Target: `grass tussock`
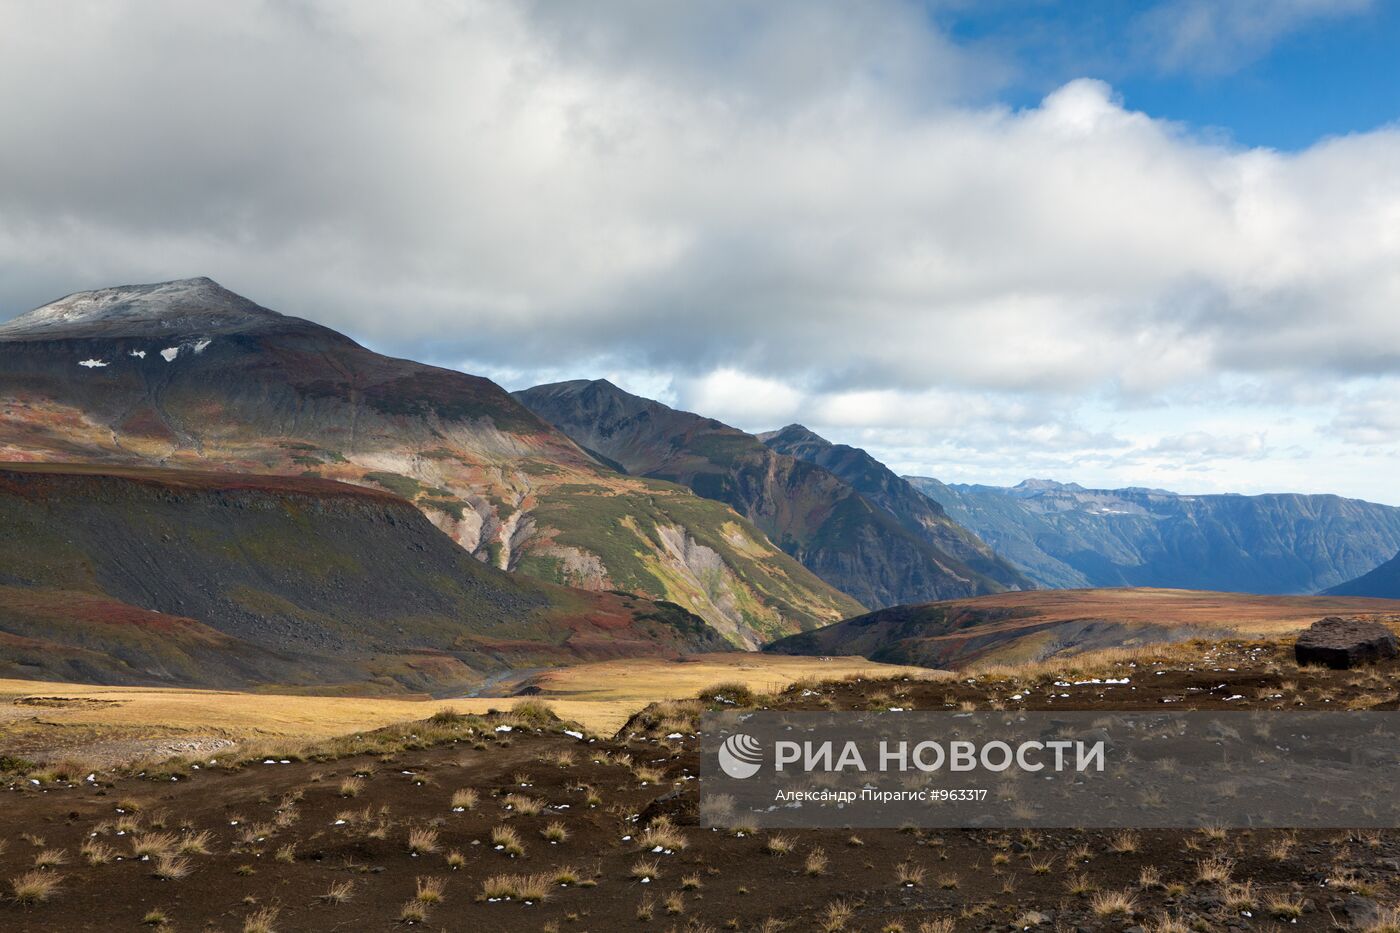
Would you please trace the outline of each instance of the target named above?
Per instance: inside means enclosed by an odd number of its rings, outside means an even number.
[[[45,902],[51,899],[59,890],[62,880],[62,876],[49,872],[35,870],[11,879],[10,886],[13,899],[18,903],[24,905],[31,905]]]
[[[189,875],[192,870],[190,860],[184,857],[167,854],[157,857],[151,872],[154,877],[167,881],[181,880]]]
[[[205,830],[197,833],[193,833],[180,837],[176,851],[183,855],[200,856],[211,854],[212,835],[209,831]]]
[[[513,827],[505,826],[497,826],[492,829],[490,837],[492,846],[510,857],[521,857],[526,853],[519,835]]]
[[[61,849],[45,849],[36,854],[34,858],[34,868],[39,869],[45,869],[57,867],[66,864],[68,860],[66,851]]]
[[[344,903],[352,898],[354,894],[354,881],[340,881],[332,883],[326,892],[318,897],[322,902],[333,904],[339,904]]]
[[[1127,891],[1104,891],[1096,894],[1090,899],[1090,908],[1096,916],[1103,917],[1119,915],[1130,915],[1136,910],[1137,902],[1135,896]]]
[[[262,907],[246,917],[242,929],[242,933],[277,933],[275,924],[280,911],[277,907]]]
[[[783,856],[788,854],[792,851],[794,843],[791,837],[781,834],[775,834],[767,837],[764,846],[765,851],[772,855],[779,856]]]
[[[510,794],[502,798],[502,803],[505,808],[523,816],[535,816],[542,812],[544,805],[540,800],[519,794]]]
[[[513,900],[533,902],[543,901],[549,894],[551,878],[543,874],[521,875],[513,875],[501,874],[488,877],[483,881],[481,898],[487,900]]]
[[[443,899],[446,888],[446,880],[439,878],[428,878],[418,877],[416,881],[416,888],[415,899],[419,902],[425,904],[439,904]]]
[[[428,828],[416,828],[409,831],[407,842],[410,853],[417,856],[432,854],[439,850],[438,831]]]
[[[665,816],[658,816],[637,838],[637,843],[643,849],[682,850],[689,844],[685,835]]]

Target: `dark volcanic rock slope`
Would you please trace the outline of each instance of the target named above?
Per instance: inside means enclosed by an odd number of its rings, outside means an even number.
[[[456,691],[496,670],[577,660],[722,648],[724,642],[703,620],[670,604],[552,586],[487,567],[469,556],[408,503],[388,493],[317,479],[110,468],[0,465],[0,674],[104,683],[171,683],[210,687],[347,684],[353,689]]]
[[[928,533],[912,530],[879,504],[824,467],[774,451],[753,436],[718,422],[627,393],[600,379],[543,385],[516,393],[517,398],[588,451],[631,474],[682,483],[704,497],[729,504],[820,577],[867,606],[999,592],[1020,581],[1015,572],[978,552],[972,561],[937,544]]]
[[[1093,490],[1070,484],[1031,480],[1012,488],[944,484],[931,478],[907,477],[911,482],[1040,584],[1053,587],[1154,586],[1269,594],[1316,593],[1373,569],[1400,551],[1400,509],[1331,495],[1183,495],[1152,489]]]
[[[919,491],[863,449],[830,442],[801,425],[794,425],[758,436],[768,447],[782,454],[820,466],[850,485],[868,500],[883,509],[905,528],[977,572],[1009,589],[1028,589],[1034,586],[1020,570],[994,552],[992,548],[949,516],[942,506]]]
[[[682,604],[700,615],[735,644],[746,646],[849,615],[860,607],[796,563],[733,511],[674,485],[622,475],[601,465],[487,379],[378,354],[323,326],[268,310],[203,278],[74,294],[0,325],[0,460],[100,462],[273,474],[308,474],[387,489],[409,500],[465,549],[498,568],[519,571],[547,581],[599,590],[621,589]]]

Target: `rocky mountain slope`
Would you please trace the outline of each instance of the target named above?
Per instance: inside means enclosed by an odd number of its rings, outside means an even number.
[[[1357,578],[1331,588],[1325,592],[1329,595],[1371,597],[1391,599],[1400,599],[1400,553],[1395,557],[1373,570]]]
[[[346,686],[356,691],[459,691],[504,668],[532,667],[568,661],[721,649],[726,642],[700,618],[674,605],[615,594],[574,590],[507,573],[477,562],[404,500],[385,492],[317,479],[106,467],[0,464],[0,675],[118,684],[167,683],[209,687]]]
[[[988,563],[979,552],[976,566],[936,545],[929,534],[913,532],[886,510],[824,467],[772,450],[753,436],[714,420],[629,394],[603,379],[537,386],[514,394],[536,414],[558,427],[584,449],[633,475],[681,483],[704,497],[730,505],[821,578],[867,606],[1002,591],[1009,585],[981,570]]]
[[[975,535],[952,519],[942,507],[862,449],[830,442],[801,425],[796,424],[757,436],[772,450],[821,467],[848,484],[868,500],[883,509],[903,527],[979,573],[1009,589],[1028,589],[1034,586],[1024,574]]]
[[[1092,590],[1044,590],[999,594],[969,599],[892,607],[773,642],[763,650],[781,654],[836,656],[859,655],[876,661],[939,668],[962,666],[974,662],[1019,664],[1102,648],[1124,648],[1194,639],[1291,638],[1321,617],[1336,615],[1400,622],[1400,601],[1314,596],[1277,596],[1145,588]]]
[[[1051,587],[1152,586],[1271,594],[1316,593],[1368,572],[1400,551],[1400,508],[1326,495],[1183,495],[1152,489],[1093,490],[1070,484],[1031,480],[1012,488],[945,484],[930,478],[908,477],[911,483],[1039,583]]]
[[[735,645],[746,646],[849,615],[860,607],[796,563],[735,512],[672,484],[621,475],[598,462],[487,379],[373,353],[333,330],[258,306],[205,278],[74,294],[0,325],[0,460],[88,462],[316,476],[387,489],[409,500],[467,551],[499,568],[519,571],[548,581],[600,590],[621,589],[675,602],[698,614]]]

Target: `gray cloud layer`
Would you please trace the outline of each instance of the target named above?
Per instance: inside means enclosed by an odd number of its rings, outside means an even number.
[[[898,431],[862,437],[910,467],[964,469],[928,441],[1019,445],[1038,456],[1075,448],[1078,459],[1047,461],[1071,470],[1125,443],[1140,453],[1129,467],[1158,481],[1170,439],[1215,438],[1201,450],[1224,463],[1259,459],[1258,416],[1228,416],[1224,383],[1246,384],[1268,400],[1300,380],[1348,389],[1348,379],[1373,377],[1363,399],[1310,414],[1320,437],[1393,445],[1400,427],[1373,412],[1397,396],[1390,378],[1400,364],[1400,133],[1393,128],[1321,142],[1298,154],[1234,148],[1122,107],[1106,84],[1075,80],[1025,112],[985,103],[1007,66],[951,44],[915,5],[886,0],[854,5],[796,0],[711,4],[134,2],[0,4],[0,169],[0,318],[76,288],[206,273],[270,306],[315,317],[391,351],[531,375],[558,369],[671,376],[670,396],[751,426],[796,416],[843,431]],[[1274,20],[1197,2],[1163,5],[1156,43],[1175,62],[1265,42],[1329,5],[1298,0]],[[1134,440],[1112,408],[1158,405],[1190,395],[1194,400]]]

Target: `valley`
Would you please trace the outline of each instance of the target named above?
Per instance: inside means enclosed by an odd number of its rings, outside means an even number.
[[[797,423],[757,435],[626,392],[604,380],[553,383],[511,394],[484,378],[380,355],[325,327],[265,309],[203,278],[77,293],[0,325],[0,804],[0,928],[67,931],[131,926],[253,933],[332,929],[609,930],[618,928],[859,931],[1154,930],[1392,929],[1383,924],[1400,842],[1389,834],[1268,834],[1253,833],[904,831],[759,833],[743,825],[700,828],[698,718],[705,709],[955,711],[1023,709],[1394,710],[1397,667],[1345,673],[1295,666],[1289,654],[1295,636],[1324,615],[1400,627],[1393,583],[1400,510],[1332,496],[1192,496],[1031,481],[1008,490],[900,476],[863,449],[830,441]]]
[[[934,672],[854,658],[809,658],[723,652],[675,657],[632,658],[624,662],[583,663],[514,677],[500,684],[497,696],[436,698],[425,695],[363,696],[281,692],[273,685],[250,691],[112,686],[0,678],[0,747],[10,754],[48,764],[79,760],[98,768],[238,748],[251,755],[266,742],[287,749],[424,718],[441,709],[479,715],[528,702],[545,703],[561,717],[577,723],[591,734],[612,735],[637,711],[654,702],[687,698],[716,683],[738,683],[757,693],[778,692],[795,682],[853,677],[930,677]]]

